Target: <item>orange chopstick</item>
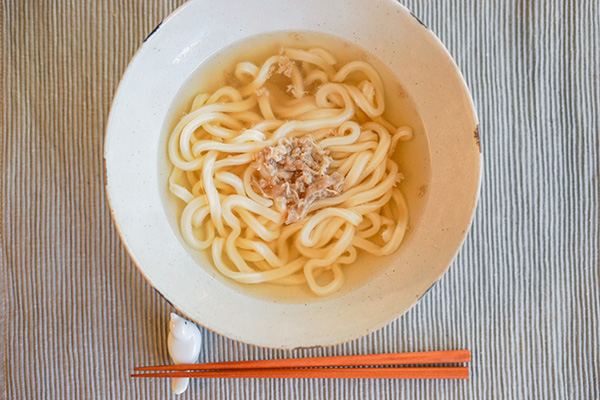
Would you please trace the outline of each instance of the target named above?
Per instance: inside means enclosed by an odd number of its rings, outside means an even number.
[[[298,368],[321,367],[354,366],[410,365],[471,362],[471,352],[467,350],[452,350],[450,351],[416,352],[404,353],[389,353],[365,355],[337,356],[281,359],[269,360],[247,361],[222,362],[195,364],[187,364],[141,367],[134,368],[135,372],[146,371],[183,371],[253,369]]]
[[[393,367],[376,367],[374,368],[313,368],[291,369],[246,369],[203,371],[186,371],[151,373],[135,374],[131,377],[177,377],[200,378],[310,378],[333,379],[466,379],[470,376],[468,367],[418,367],[414,368],[406,367],[397,368]]]

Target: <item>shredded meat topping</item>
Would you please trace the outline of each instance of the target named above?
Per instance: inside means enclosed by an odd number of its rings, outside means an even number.
[[[270,93],[266,87],[260,87],[260,88],[255,90],[255,93],[258,97],[263,96],[269,96],[270,94]]]
[[[303,218],[307,213],[310,206],[319,199],[340,195],[344,179],[342,174],[335,172],[328,174],[329,169],[332,159],[319,147],[311,136],[307,135],[301,138],[287,139],[281,139],[276,145],[267,147],[256,154],[253,166],[259,173],[260,177],[253,176],[252,183],[264,196],[273,200],[276,206],[286,219],[286,225],[295,222]]]
[[[277,73],[283,74],[284,75],[288,77],[291,77],[294,63],[287,57],[285,56],[281,56],[278,62],[278,66]]]

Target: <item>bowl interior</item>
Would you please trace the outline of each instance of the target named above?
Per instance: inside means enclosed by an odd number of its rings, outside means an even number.
[[[479,151],[476,119],[470,95],[454,62],[436,37],[404,8],[391,1],[368,2],[353,0],[341,3],[312,0],[284,3],[272,0],[246,2],[203,0],[186,3],[162,23],[140,48],[127,69],[114,99],[108,123],[105,149],[107,192],[116,226],[127,249],[142,274],[161,294],[185,315],[206,327],[228,337],[256,345],[281,348],[335,344],[361,336],[385,325],[410,308],[447,269],[463,241],[471,222],[479,186]],[[416,131],[415,139],[402,145],[398,153],[401,171],[407,176],[401,188],[409,203],[412,229],[398,252],[386,258],[361,260],[368,268],[347,268],[347,286],[336,295],[325,298],[309,297],[302,289],[286,290],[270,285],[242,288],[218,275],[202,254],[187,250],[179,235],[177,224],[178,205],[167,192],[166,183],[170,168],[166,158],[165,141],[176,114],[186,107],[192,94],[205,78],[211,60],[227,61],[227,50],[240,43],[260,53],[260,45],[251,45],[254,38],[268,34],[281,36],[283,32],[301,33],[309,43],[314,36],[332,43],[342,38],[362,50],[379,71],[388,71],[398,82],[388,89],[388,97],[397,90],[406,96],[394,96],[399,103],[393,122],[411,125]]]
[[[417,109],[401,82],[401,73],[392,71],[381,61],[362,48],[335,36],[316,32],[296,31],[282,31],[258,35],[234,43],[216,54],[197,67],[187,79],[177,93],[165,119],[157,153],[159,184],[158,188],[166,214],[174,234],[202,271],[196,270],[196,274],[208,274],[218,281],[248,295],[270,301],[297,303],[323,301],[321,297],[315,295],[305,286],[285,286],[266,283],[251,285],[240,284],[216,272],[208,251],[197,251],[187,245],[180,234],[179,220],[185,204],[170,192],[166,183],[172,165],[168,159],[166,144],[169,135],[183,114],[188,111],[195,95],[203,92],[212,93],[222,85],[228,74],[233,73],[233,66],[242,61],[251,61],[257,66],[271,55],[276,54],[282,46],[307,49],[315,47],[327,48],[338,60],[338,68],[348,62],[355,60],[365,60],[375,67],[382,77],[386,91],[385,101],[386,107],[385,117],[396,126],[410,126],[413,130],[413,138],[409,141],[400,143],[393,157],[397,162],[405,178],[399,186],[405,196],[410,212],[410,228],[399,250],[390,256],[378,257],[362,253],[356,262],[344,268],[345,282],[343,287],[330,297],[344,296],[375,278],[392,265],[402,269],[408,262],[403,257],[403,251],[411,242],[425,208],[430,171],[429,147],[425,130]]]

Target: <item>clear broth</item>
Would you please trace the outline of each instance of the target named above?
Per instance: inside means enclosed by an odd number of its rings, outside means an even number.
[[[179,219],[184,206],[183,202],[169,192],[167,182],[168,172],[160,166],[171,165],[166,154],[167,138],[179,120],[189,109],[196,94],[203,92],[211,93],[225,84],[238,62],[249,61],[259,65],[270,56],[277,53],[282,46],[301,48],[322,47],[331,52],[338,61],[337,67],[354,60],[366,60],[379,72],[384,84],[386,108],[383,116],[396,126],[406,125],[412,127],[414,134],[413,139],[407,142],[400,142],[393,157],[405,178],[400,184],[400,188],[408,203],[410,219],[408,231],[398,251],[390,256],[378,257],[362,253],[354,263],[344,267],[345,283],[341,290],[324,299],[340,297],[366,284],[384,271],[395,258],[394,265],[401,268],[403,249],[410,245],[412,234],[417,227],[426,205],[428,183],[430,176],[430,163],[428,139],[420,116],[412,100],[401,84],[401,70],[396,74],[381,61],[363,49],[343,39],[331,35],[313,32],[295,32],[285,31],[256,36],[237,42],[211,57],[194,71],[177,94],[164,123],[159,152],[159,177],[163,177],[160,190],[166,215],[181,244],[201,268],[213,278],[249,296],[273,302],[304,303],[325,300],[311,293],[307,285],[295,286],[286,286],[264,283],[254,285],[240,284],[220,274],[214,266],[209,251],[196,251],[187,245],[180,234]]]

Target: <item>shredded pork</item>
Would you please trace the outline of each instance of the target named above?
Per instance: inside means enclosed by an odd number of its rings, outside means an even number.
[[[287,139],[281,139],[276,145],[267,147],[256,154],[253,166],[259,173],[260,177],[254,176],[252,181],[255,187],[261,191],[264,196],[273,200],[276,206],[286,219],[286,225],[295,222],[303,218],[312,204],[319,199],[340,195],[344,180],[343,175],[337,172],[328,173],[332,159],[317,145],[312,136],[308,135],[301,138]]]
[[[291,78],[294,64],[288,57],[284,56],[281,56],[278,62],[278,66],[277,73],[283,74],[287,77]]]

